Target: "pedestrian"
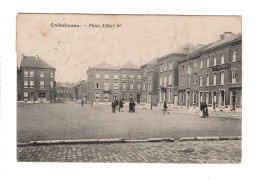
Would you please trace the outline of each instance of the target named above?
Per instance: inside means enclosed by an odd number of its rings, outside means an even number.
[[[135,112],[135,105],[136,105],[134,101],[132,101],[132,112]]]
[[[122,110],[123,106],[123,102],[120,98],[119,105],[119,112],[120,112],[121,108],[123,113],[123,108]]]
[[[81,99],[81,104],[83,108],[84,102],[84,101],[85,100]]]
[[[129,105],[129,112],[133,111],[132,110],[132,100],[130,100]]]
[[[119,110],[119,103],[117,99],[115,101],[115,106],[116,110]]]
[[[209,116],[208,111],[207,105],[208,104],[204,103],[203,110],[203,116],[204,118]]]
[[[164,101],[163,110],[163,112],[164,116],[166,111],[169,115],[169,112],[167,111],[168,105],[167,107],[166,101]]]
[[[115,101],[113,101],[111,105],[112,107],[112,112],[115,113]]]

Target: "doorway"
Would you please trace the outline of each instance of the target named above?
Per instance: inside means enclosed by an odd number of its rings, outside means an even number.
[[[140,98],[141,98],[140,94],[137,94],[137,103],[140,104]]]
[[[230,93],[231,97],[230,95],[231,99],[230,101],[231,103],[231,111],[235,111],[236,109],[236,102],[237,96],[236,95],[236,91],[231,91]]]

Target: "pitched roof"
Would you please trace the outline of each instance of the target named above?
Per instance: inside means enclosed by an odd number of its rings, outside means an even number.
[[[92,68],[96,69],[118,69],[116,67],[110,64],[105,61],[103,61],[97,65]]]
[[[232,41],[237,40],[242,38],[242,33],[237,33],[239,34],[232,35],[223,39],[216,41],[212,43],[206,48],[204,50],[210,49],[218,46]]]
[[[140,67],[136,65],[129,61],[128,61],[120,68],[123,69],[140,69]]]
[[[21,67],[26,67],[41,68],[55,68],[53,67],[52,66],[48,64],[43,60],[39,57],[38,58],[34,56],[24,56],[21,62],[20,68]]]

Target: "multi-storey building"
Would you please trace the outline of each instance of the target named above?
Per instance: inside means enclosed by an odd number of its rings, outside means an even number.
[[[50,102],[54,102],[55,96],[55,68],[51,66],[45,62],[38,56],[26,56],[22,55],[22,58],[20,66],[17,71],[17,88],[18,92],[17,93],[18,98],[17,96],[18,101],[24,101],[33,103],[38,101],[45,102],[43,101]]]
[[[158,101],[158,72],[157,59],[159,58],[154,58],[156,59],[153,59],[147,63],[141,66],[142,74],[142,84],[141,89],[141,102],[144,103],[152,104],[153,106],[157,105]]]
[[[179,61],[178,69],[179,93],[179,106],[194,107],[198,108],[203,101],[208,105],[209,109],[222,110],[241,110],[242,104],[242,34],[234,34],[230,32],[227,32],[221,35],[219,40],[204,46],[190,54],[186,57]]]
[[[185,53],[172,53],[162,57],[157,60],[157,64],[159,69],[158,86],[158,101],[160,104],[160,106],[163,101],[165,101],[169,104],[174,104],[174,106],[177,106],[178,98],[178,60],[179,60],[187,56],[187,54]]]
[[[120,68],[114,66],[104,61],[92,68],[90,66],[87,72],[87,97],[88,101],[105,102],[110,102],[116,99],[121,99],[125,101],[133,100],[139,103],[141,98],[141,71],[139,67],[135,65],[130,62],[128,62]]]
[[[87,81],[83,80],[81,81],[79,81],[76,86],[73,87],[75,94],[75,99],[81,99],[85,97],[86,99],[87,97]]]
[[[73,99],[74,90],[73,88],[74,84],[72,83],[61,83],[57,82],[56,85],[56,98],[72,99]]]

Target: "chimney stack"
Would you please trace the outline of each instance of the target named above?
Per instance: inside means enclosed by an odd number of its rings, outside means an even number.
[[[220,39],[222,40],[234,35],[234,33],[230,32],[224,32],[223,35],[220,35]]]
[[[189,47],[184,47],[183,50],[184,53],[189,53]]]

